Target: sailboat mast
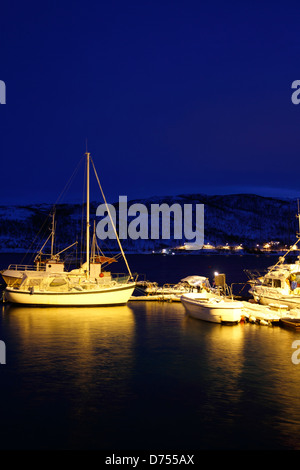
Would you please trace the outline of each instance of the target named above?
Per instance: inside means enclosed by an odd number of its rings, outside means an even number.
[[[87,270],[87,274],[89,277],[90,269],[90,155],[87,151],[86,155],[87,157],[87,202],[86,200],[87,206],[86,229],[86,254]]]
[[[54,252],[54,244],[55,228],[55,212],[53,212],[52,217],[52,222],[51,239],[51,259],[53,258]]]
[[[296,235],[299,240],[300,236],[300,219],[299,204],[299,199],[297,200],[298,208],[298,214],[296,216],[298,219],[298,233],[297,231]]]

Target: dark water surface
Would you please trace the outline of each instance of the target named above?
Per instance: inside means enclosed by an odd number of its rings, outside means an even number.
[[[6,364],[0,365],[0,414],[1,418],[0,449],[141,449],[146,450],[231,449],[300,449],[300,365],[292,363],[292,343],[299,338],[299,334],[282,328],[243,324],[228,326],[207,323],[188,318],[181,303],[131,302],[126,306],[99,308],[29,308],[3,305],[0,326],[0,338],[6,344]],[[272,264],[278,259],[252,256],[132,256],[129,259],[132,270],[145,274],[148,279],[160,282],[175,282],[188,274],[202,274],[212,276],[213,271],[226,272],[229,282],[244,282],[243,268],[264,267]],[[2,255],[2,265],[6,263],[6,256]]]

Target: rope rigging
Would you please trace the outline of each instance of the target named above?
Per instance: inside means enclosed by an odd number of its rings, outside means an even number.
[[[33,239],[23,258],[22,264],[30,252],[33,257],[32,251],[38,251],[33,249],[34,245],[37,245],[40,239],[45,237],[46,241],[42,244],[42,248],[39,249],[39,253],[42,254],[42,250],[50,239],[51,235],[47,234],[46,228],[48,229],[48,221],[50,216],[53,216],[56,210],[56,206],[60,203],[63,197],[70,187],[78,172],[80,165],[85,157],[85,153],[80,159],[78,163],[58,197],[56,201],[52,206],[48,214],[38,232]],[[121,253],[110,257],[116,260],[122,256],[124,260],[131,279],[133,278],[130,268],[121,244],[117,231],[108,206],[100,181],[92,157],[90,159],[97,182],[111,222]],[[82,204],[81,225],[81,254],[83,251],[83,230],[84,225],[83,221],[84,217],[84,204]],[[104,257],[105,256],[97,243],[94,230],[93,242],[94,244],[94,249]],[[84,201],[84,193],[85,189],[83,184],[83,193],[82,198]],[[103,265],[109,264],[110,263],[104,260]],[[67,249],[67,248],[60,251],[60,254]],[[78,242],[69,246],[78,245]],[[85,177],[87,170],[85,167]],[[76,250],[76,259],[77,257],[77,248]],[[95,251],[94,252],[95,257]]]
[[[109,217],[119,246],[123,257],[131,279],[133,277],[129,266],[124,252],[114,223],[110,213],[106,199],[100,182],[94,163],[92,158],[91,157],[91,161],[95,175],[97,181],[103,198]]]

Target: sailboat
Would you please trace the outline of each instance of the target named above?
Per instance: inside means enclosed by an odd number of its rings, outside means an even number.
[[[94,246],[92,254],[90,250],[90,163],[92,163],[96,177],[110,217],[109,209],[90,153],[86,152],[87,179],[86,214],[86,261],[77,269],[66,271],[62,265],[57,269],[51,269],[55,256],[48,265],[49,270],[43,269],[27,270],[22,273],[21,281],[15,285],[7,285],[4,292],[4,301],[26,305],[49,306],[95,306],[118,305],[126,304],[134,291],[136,283],[131,272],[112,219],[111,220],[119,246],[128,270],[128,274],[116,275],[101,269],[104,262],[110,262],[111,259],[95,254],[95,233],[93,238]]]

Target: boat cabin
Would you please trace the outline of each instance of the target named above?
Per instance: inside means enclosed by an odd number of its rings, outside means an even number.
[[[263,279],[262,286],[272,288],[280,289],[284,289],[299,294],[300,292],[300,272],[290,273],[291,274],[276,272],[268,275]]]
[[[53,272],[57,273],[61,273],[64,272],[64,263],[60,261],[52,260],[47,260],[45,264],[45,271],[49,273]]]

